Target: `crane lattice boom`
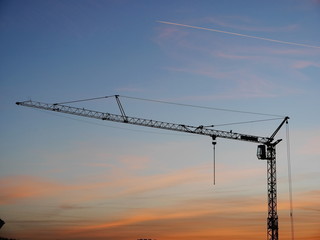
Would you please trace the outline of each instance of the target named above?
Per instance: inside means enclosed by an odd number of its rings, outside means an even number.
[[[159,121],[127,116],[101,112],[90,110],[83,108],[74,107],[60,104],[51,104],[33,101],[29,100],[30,101],[18,102],[15,104],[19,105],[46,110],[63,113],[85,117],[92,118],[136,125],[147,127],[156,128],[175,131],[208,136],[213,137],[227,138],[229,139],[246,141],[264,144],[270,143],[273,139],[272,138],[256,136],[244,134],[237,133],[230,131],[225,131],[217,130],[202,126],[192,126],[181,124]]]

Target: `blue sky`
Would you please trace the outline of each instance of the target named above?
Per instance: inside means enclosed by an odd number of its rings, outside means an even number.
[[[217,186],[212,186],[212,145],[208,138],[86,119],[18,107],[15,102],[29,99],[51,103],[117,94],[125,96],[174,102],[185,104],[272,114],[290,117],[290,138],[294,196],[296,239],[314,239],[319,237],[319,171],[320,113],[317,106],[319,102],[320,44],[320,2],[316,0],[250,1],[70,1],[33,1],[2,0],[0,4],[0,50],[1,54],[0,75],[1,107],[0,128],[0,218],[7,222],[0,231],[0,236],[24,239],[126,239],[149,238],[159,239],[202,238],[247,239],[249,230],[253,239],[265,237],[266,201],[265,163],[256,160],[254,144],[218,139],[217,152]],[[132,116],[193,125],[215,125],[245,121],[259,120],[274,117],[170,105],[121,97],[126,113]],[[278,176],[280,235],[282,239],[290,239],[290,231],[285,126],[277,137],[285,139],[278,147]],[[279,124],[279,120],[252,124],[217,126],[222,130],[230,130],[264,136],[269,136]],[[74,105],[101,111],[118,112],[114,98]],[[209,29],[287,42],[281,43],[211,31]],[[204,28],[199,29],[162,23],[158,21],[175,23]],[[291,43],[307,45],[298,46]]]

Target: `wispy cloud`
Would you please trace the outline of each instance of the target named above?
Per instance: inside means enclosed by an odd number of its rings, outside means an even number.
[[[241,55],[231,54],[223,52],[219,52],[216,54],[218,57],[234,60],[261,60],[261,57],[257,56],[249,55]]]
[[[220,198],[210,197],[199,197],[195,196],[191,199],[182,201],[177,204],[173,204],[156,208],[145,208],[134,211],[127,212],[113,220],[82,223],[76,226],[64,227],[60,230],[64,235],[76,236],[81,238],[85,236],[92,236],[109,238],[116,237],[120,239],[124,238],[128,232],[134,235],[144,233],[148,232],[149,236],[168,239],[194,239],[194,237],[200,237],[204,239],[208,239],[219,236],[225,239],[256,239],[264,236],[265,232],[265,201],[260,196],[257,198],[241,195],[232,194],[232,195],[221,196]],[[282,220],[281,223],[282,229],[288,228],[289,221],[285,215],[286,209],[281,201],[279,208],[279,212]],[[318,220],[314,217],[308,218],[301,211],[298,215],[311,225],[317,224]],[[300,229],[296,231],[297,236],[306,236],[305,232]],[[281,235],[285,238],[290,236],[290,231],[283,231]],[[297,203],[305,207],[314,206],[306,203]],[[309,237],[312,233],[312,229],[310,225]],[[247,232],[251,232],[249,237]]]
[[[309,67],[315,67],[320,68],[320,63],[312,61],[297,61],[293,64],[293,68],[298,69],[303,69]]]
[[[284,94],[284,92],[289,93],[287,87],[276,85],[271,81],[261,76],[256,75],[255,73],[244,70],[238,70],[222,71],[218,68],[207,66],[193,66],[189,68],[168,68],[170,71],[183,72],[212,78],[212,85],[214,85],[214,82],[218,82],[222,84],[228,85],[228,90],[226,90],[222,93],[215,93],[211,95],[207,95],[203,94],[200,96],[193,96],[192,100],[200,100],[227,99],[250,98],[273,98]],[[253,59],[250,57],[243,57],[246,59]],[[238,58],[234,56],[230,56],[230,58]]]
[[[202,181],[204,177],[198,168],[190,168],[159,174],[141,176],[133,174],[132,171],[135,171],[144,169],[146,160],[142,158],[141,165],[136,165],[132,162],[130,163],[129,158],[122,160],[130,167],[125,170],[118,168],[113,168],[111,177],[108,181],[96,183],[95,182],[66,184],[56,181],[47,179],[42,177],[28,176],[14,176],[4,177],[0,179],[0,188],[1,192],[0,205],[13,204],[30,198],[37,199],[47,197],[55,197],[59,196],[62,200],[64,197],[69,200],[74,199],[76,203],[83,201],[85,202],[97,200],[103,197],[107,199],[112,199],[150,192],[172,187],[178,185],[185,184],[188,182]],[[87,196],[84,192],[89,190],[93,193]],[[102,192],[101,189],[105,189],[106,194]],[[140,158],[133,158],[130,160],[138,159]],[[77,197],[82,196],[77,199]]]
[[[158,39],[162,47],[171,58],[175,60],[175,66],[164,67],[164,69],[178,73],[187,73],[187,76],[199,76],[202,78],[195,78],[194,84],[206,85],[206,89],[213,89],[212,94],[206,94],[206,92],[197,93],[196,88],[193,96],[185,96],[185,99],[189,99],[201,101],[219,99],[267,98],[275,98],[281,96],[300,95],[305,93],[307,89],[296,87],[300,85],[299,82],[308,80],[309,76],[299,70],[306,66],[315,66],[317,60],[311,60],[317,56],[315,50],[310,48],[293,48],[288,45],[280,44],[272,46],[260,45],[232,44],[224,42],[219,38],[210,38],[207,36],[201,39],[187,31],[170,24],[163,24],[166,26],[159,30],[171,29],[175,30],[166,35],[166,39]],[[289,79],[292,84],[287,84]],[[185,35],[180,33],[185,31]],[[307,55],[309,60],[305,60]]]
[[[0,204],[11,204],[15,203],[20,200],[25,199],[37,197],[49,196],[57,193],[62,191],[67,188],[63,185],[53,181],[51,181],[33,176],[10,176],[8,177],[4,177],[0,179]]]
[[[208,23],[218,25],[218,26],[231,28],[244,31],[265,32],[289,32],[295,30],[299,28],[299,24],[292,24],[285,26],[273,26],[269,27],[265,26],[253,26],[255,25],[257,20],[254,20],[246,16],[222,16],[214,17],[210,16],[203,19],[202,21]]]
[[[227,225],[229,229],[238,230],[236,222],[240,220],[234,215],[245,213],[250,220],[244,228],[251,228],[255,225],[258,226],[262,220],[264,209],[263,202],[255,199],[247,199],[244,197],[237,197],[233,196],[228,199],[211,199],[213,198],[200,199],[195,197],[194,199],[181,202],[177,205],[174,204],[156,209],[141,209],[138,211],[125,214],[119,219],[112,221],[90,224],[68,228],[65,228],[64,232],[73,235],[90,233],[91,234],[104,232],[106,235],[118,233],[119,238],[125,229],[130,229],[134,226],[134,231],[140,231],[147,228],[154,233],[164,228],[167,230],[162,234],[167,238],[178,236],[190,239],[195,234],[199,236],[202,232],[209,237],[215,235],[228,236],[225,227]],[[227,209],[223,208],[226,204],[230,205]],[[213,221],[215,224],[211,225]]]
[[[207,28],[203,27],[189,25],[171,22],[163,21],[157,21],[160,23],[171,25],[195,29],[207,31],[216,32],[231,35],[242,37],[250,38],[259,40],[272,42],[281,44],[292,45],[302,47],[306,47],[311,48],[320,49],[320,46],[316,46],[307,44],[293,42],[285,41],[274,39],[257,36],[250,35],[233,32],[225,31],[211,28]]]

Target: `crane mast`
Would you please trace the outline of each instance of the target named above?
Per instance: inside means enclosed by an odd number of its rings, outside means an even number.
[[[278,226],[277,203],[276,167],[276,146],[281,140],[281,139],[274,141],[274,137],[283,125],[284,123],[288,121],[289,117],[285,117],[282,122],[271,136],[272,137],[264,137],[245,134],[228,131],[217,130],[210,127],[200,126],[191,126],[182,124],[172,123],[128,116],[126,115],[122,106],[118,95],[115,95],[116,100],[120,110],[121,115],[97,111],[54,103],[54,104],[38,102],[30,100],[21,102],[16,102],[17,105],[62,113],[103,120],[129,124],[153,128],[163,129],[167,130],[201,135],[210,136],[212,139],[221,138],[258,143],[257,155],[258,159],[267,161],[267,175],[268,197],[268,207],[267,230],[268,240],[278,240]]]

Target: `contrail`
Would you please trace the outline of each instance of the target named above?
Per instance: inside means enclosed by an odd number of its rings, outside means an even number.
[[[157,22],[165,24],[178,26],[196,29],[214,32],[217,32],[226,34],[239,36],[249,38],[257,39],[266,41],[279,43],[283,44],[292,45],[303,47],[314,48],[320,49],[320,46],[316,46],[305,44],[298,43],[292,42],[284,41],[273,39],[255,36],[242,34],[238,33],[225,31],[209,28],[194,26],[177,23],[162,21],[157,21]]]

